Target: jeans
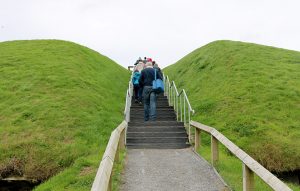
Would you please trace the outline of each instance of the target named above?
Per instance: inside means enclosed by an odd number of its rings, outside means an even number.
[[[154,121],[156,120],[156,93],[152,91],[152,86],[144,86],[143,91],[144,110],[144,120],[147,121],[149,120]]]

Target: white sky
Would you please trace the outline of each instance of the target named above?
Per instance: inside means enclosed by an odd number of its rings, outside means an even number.
[[[111,58],[124,67],[133,64],[138,57],[150,57],[157,61],[161,67],[172,64],[193,50],[215,40],[225,39],[252,42],[296,50],[300,51],[300,0],[294,0],[165,0],[36,0],[0,0],[0,41],[28,39],[59,39],[72,41],[89,47]]]

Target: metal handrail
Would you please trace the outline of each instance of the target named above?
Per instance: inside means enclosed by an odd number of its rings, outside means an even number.
[[[195,111],[196,110],[193,110],[190,103],[188,98],[187,97],[186,93],[184,89],[183,88],[179,94],[179,97],[183,92],[185,97],[186,97],[187,103],[189,107],[189,108],[192,112],[194,115]]]
[[[126,98],[124,112],[124,117],[127,123],[128,122],[130,121],[130,110],[132,98],[133,92],[133,85],[131,81],[133,73],[132,72],[129,83],[128,84],[128,88],[126,92]]]
[[[126,92],[126,96],[124,112],[124,118],[127,123],[130,122],[130,109],[132,102],[131,104],[132,100],[133,90],[133,85],[131,79],[132,79],[133,71],[132,73],[128,84],[128,88]],[[125,145],[127,144],[126,139],[127,141],[127,128],[126,126],[125,133]]]
[[[173,106],[174,109],[176,113],[177,121],[180,121],[185,123],[183,124],[188,126],[188,134],[189,140],[191,143],[191,128],[190,124],[191,118],[191,114],[193,115],[195,112],[192,108],[186,93],[184,89],[182,89],[178,94],[178,90],[174,81],[173,81],[170,83],[169,77],[164,75],[163,74],[164,78],[165,91],[164,95],[168,97],[168,100],[169,106]],[[186,111],[186,105],[187,103],[187,107],[188,111]],[[188,121],[187,121],[186,117],[188,114]],[[183,102],[183,106],[182,104]]]

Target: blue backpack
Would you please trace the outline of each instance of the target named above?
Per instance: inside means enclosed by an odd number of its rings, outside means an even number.
[[[134,72],[132,80],[133,85],[139,85],[139,81],[141,74],[140,72]]]
[[[154,74],[155,78],[152,83],[152,88],[154,92],[160,94],[158,93],[163,93],[164,91],[164,83],[161,79],[157,79],[157,71],[158,70],[154,69]]]

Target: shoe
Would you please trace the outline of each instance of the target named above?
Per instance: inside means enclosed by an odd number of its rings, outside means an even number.
[[[139,100],[135,99],[135,103],[138,103],[138,101]]]
[[[142,102],[139,102],[139,105],[142,105]]]

